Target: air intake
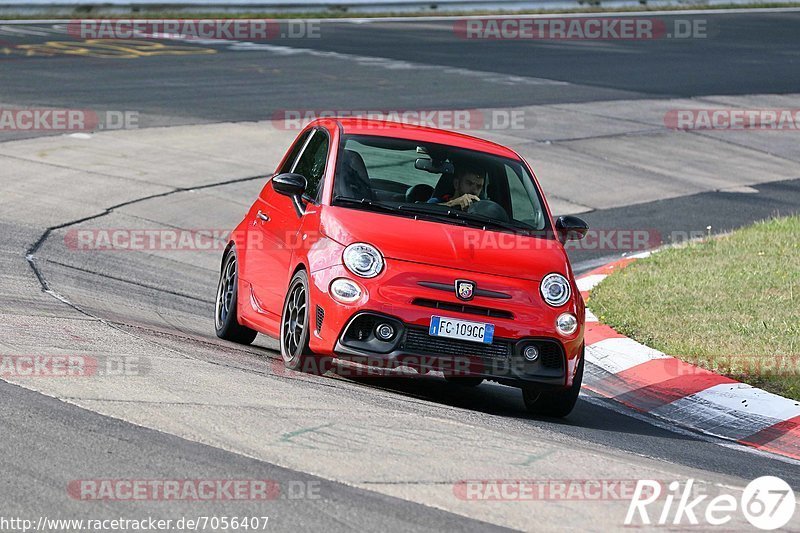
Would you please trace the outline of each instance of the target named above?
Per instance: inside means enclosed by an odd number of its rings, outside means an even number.
[[[322,308],[318,305],[316,305],[316,311],[315,309],[316,315],[316,330],[318,333],[321,329],[323,324],[325,313],[323,308]]]

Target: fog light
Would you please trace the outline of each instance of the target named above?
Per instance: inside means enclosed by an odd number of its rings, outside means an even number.
[[[375,333],[377,338],[383,341],[388,341],[392,339],[395,334],[395,330],[393,326],[387,323],[381,323],[376,327]]]
[[[344,278],[338,278],[333,281],[330,286],[330,294],[337,300],[344,303],[351,303],[356,301],[361,297],[362,292],[359,286],[351,280]]]
[[[556,322],[556,326],[558,330],[562,335],[567,336],[573,334],[577,330],[578,324],[577,318],[573,315],[569,313],[564,313],[559,316]]]
[[[536,346],[530,345],[525,348],[523,352],[525,359],[531,362],[536,361],[539,356],[539,352]]]

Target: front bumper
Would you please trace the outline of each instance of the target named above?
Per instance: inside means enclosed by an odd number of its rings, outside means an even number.
[[[534,300],[538,297],[538,284],[529,281],[472,273],[468,275],[485,293],[510,295],[506,299],[477,295],[471,302],[464,302],[435,286],[453,286],[453,280],[464,275],[454,270],[394,261],[378,278],[367,280],[353,277],[343,266],[339,265],[311,273],[311,301],[316,305],[311,314],[316,323],[310,345],[311,351],[380,368],[410,367],[423,371],[435,370],[456,376],[477,376],[512,385],[528,382],[555,388],[570,386],[582,352],[584,303],[573,286],[573,300],[556,310]],[[495,337],[491,345],[429,336],[428,329],[432,314],[495,324]],[[350,304],[343,304],[332,298],[328,291],[331,282],[340,276],[356,281],[363,289],[363,298]],[[579,328],[573,335],[564,338],[555,331],[555,320],[562,312],[571,312],[579,317]],[[390,322],[397,332],[390,343],[375,343],[374,327],[378,320]],[[540,356],[534,363],[525,359],[521,353],[531,343],[539,348]],[[372,317],[372,324],[361,324],[362,317]],[[476,314],[480,309],[489,313],[483,316]],[[430,302],[436,302],[440,307],[432,308]],[[362,329],[361,339],[354,331]]]
[[[356,313],[343,329],[334,349],[334,353],[337,357],[373,367],[388,369],[404,366],[413,368],[421,372],[438,371],[457,377],[477,376],[505,383],[534,382],[541,385],[559,388],[564,386],[566,375],[567,363],[563,345],[558,340],[550,338],[535,338],[511,339],[495,338],[491,344],[482,344],[466,341],[430,336],[426,328],[404,323],[397,318],[368,311]],[[396,333],[389,341],[382,341],[375,336],[376,325],[383,323],[391,324]],[[523,357],[523,350],[532,344],[537,347],[540,356],[534,361],[529,361]]]

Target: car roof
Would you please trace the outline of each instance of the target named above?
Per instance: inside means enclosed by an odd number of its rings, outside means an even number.
[[[483,152],[520,161],[521,157],[509,148],[493,142],[468,135],[441,129],[391,121],[352,117],[346,118],[336,118],[318,119],[310,124],[329,122],[333,121],[340,125],[344,134],[363,135],[388,137],[455,146],[461,148]]]

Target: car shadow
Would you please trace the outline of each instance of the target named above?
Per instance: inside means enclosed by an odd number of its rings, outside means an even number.
[[[560,431],[574,429],[584,433],[590,431],[617,434],[621,433],[651,437],[685,440],[698,439],[693,434],[683,431],[677,432],[646,422],[647,415],[634,416],[634,412],[610,399],[606,399],[591,395],[592,401],[587,401],[591,394],[584,391],[573,412],[565,418],[540,417],[529,414],[526,409],[519,389],[487,381],[476,387],[462,385],[450,382],[436,375],[414,375],[410,377],[380,376],[356,377],[336,376],[372,388],[377,388],[445,405],[497,416],[516,418],[539,427],[558,427]]]

